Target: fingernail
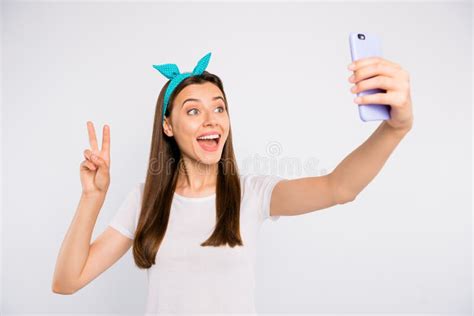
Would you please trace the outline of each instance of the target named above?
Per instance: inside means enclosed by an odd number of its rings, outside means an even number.
[[[98,158],[94,155],[91,155],[92,160],[96,160]]]

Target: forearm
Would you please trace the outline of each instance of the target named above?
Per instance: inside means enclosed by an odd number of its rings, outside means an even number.
[[[93,230],[99,213],[105,199],[105,195],[95,195],[89,196],[82,193],[78,207],[61,247],[57,260],[52,285],[53,291],[69,293],[73,290],[74,284],[79,277],[88,257],[90,246],[90,242]]]
[[[339,196],[342,201],[353,200],[370,182],[379,172],[393,151],[409,130],[397,130],[393,128],[384,121],[378,127],[368,139],[341,161],[331,174],[333,178]]]

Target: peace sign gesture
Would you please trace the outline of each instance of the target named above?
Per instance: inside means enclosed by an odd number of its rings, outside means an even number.
[[[84,194],[93,194],[97,193],[106,194],[110,183],[110,129],[108,125],[104,125],[103,129],[102,146],[99,151],[95,130],[92,122],[88,120],[87,125],[88,133],[89,137],[90,149],[84,150],[84,154],[85,160],[80,163],[80,175],[83,193]]]

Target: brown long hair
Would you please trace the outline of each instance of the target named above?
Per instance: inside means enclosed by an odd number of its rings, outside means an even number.
[[[181,153],[174,137],[168,137],[163,131],[162,114],[164,95],[170,82],[169,80],[160,91],[156,106],[150,153],[140,213],[133,245],[133,254],[136,265],[142,269],[149,269],[155,262],[155,258],[167,229],[172,201],[176,186],[179,169],[183,167]],[[212,246],[216,247],[229,245],[231,247],[243,245],[240,233],[240,214],[241,192],[238,169],[232,143],[232,131],[229,124],[229,134],[223,147],[222,156],[218,163],[218,173],[216,181],[216,222],[214,230],[210,237],[199,245],[203,246]],[[169,117],[173,107],[174,100],[181,90],[190,84],[203,84],[207,82],[215,84],[222,92],[227,113],[229,113],[227,100],[221,79],[217,76],[205,71],[201,75],[188,77],[177,86],[170,96],[165,116]]]

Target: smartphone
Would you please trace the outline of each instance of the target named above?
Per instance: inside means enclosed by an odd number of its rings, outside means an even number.
[[[379,56],[382,57],[381,41],[377,35],[373,34],[352,32],[349,36],[349,42],[352,62],[362,58]],[[370,121],[386,120],[390,118],[390,105],[382,104],[361,104],[358,106],[360,119],[365,122]],[[369,94],[382,93],[386,93],[386,90],[382,89],[370,89],[357,93],[357,96],[361,96]]]

